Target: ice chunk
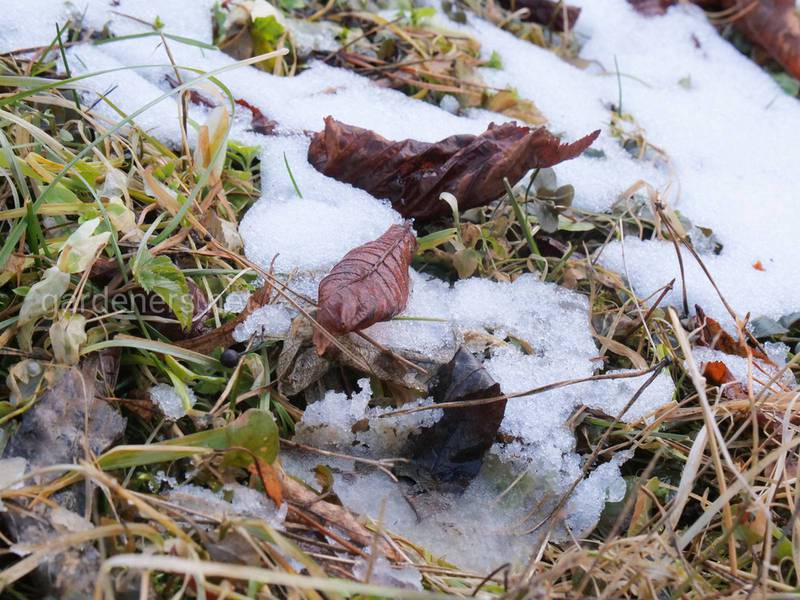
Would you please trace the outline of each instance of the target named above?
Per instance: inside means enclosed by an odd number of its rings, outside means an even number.
[[[274,527],[281,526],[285,518],[288,508],[285,502],[278,509],[272,500],[261,491],[253,489],[237,484],[228,484],[222,490],[215,492],[203,487],[192,484],[184,484],[170,491],[166,496],[169,500],[189,509],[221,520],[233,517],[246,517],[262,519]]]
[[[256,309],[248,315],[244,322],[236,326],[233,333],[234,340],[238,342],[246,341],[253,337],[264,338],[285,338],[289,331],[293,314],[286,306],[279,304],[270,304]]]
[[[405,565],[395,566],[383,557],[377,557],[373,563],[371,573],[369,567],[369,560],[362,558],[358,558],[353,567],[353,575],[358,579],[367,583],[412,589],[422,590],[421,573],[412,565]]]
[[[241,313],[245,308],[252,293],[245,291],[233,291],[226,297],[223,309],[224,311],[234,313]]]
[[[152,387],[149,392],[151,400],[158,405],[161,411],[167,419],[173,420],[177,420],[186,415],[186,408],[182,399],[175,387],[168,384],[161,383]],[[196,403],[196,396],[191,388],[186,387],[190,407]]]
[[[372,391],[368,378],[358,380],[359,391],[349,396],[344,393],[328,391],[322,399],[307,406],[302,419],[296,426],[296,440],[318,447],[342,450],[353,450],[378,456],[393,456],[400,450],[410,434],[422,427],[433,425],[441,416],[441,410],[426,410],[389,419],[380,417],[395,408],[368,407],[372,396]],[[421,399],[402,406],[408,408],[431,405],[432,399]]]

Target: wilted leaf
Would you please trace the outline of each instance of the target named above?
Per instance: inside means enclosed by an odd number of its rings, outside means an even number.
[[[283,501],[281,479],[276,469],[269,463],[260,458],[248,466],[248,470],[253,477],[264,486],[264,490],[266,494],[274,503],[276,507],[280,507]]]
[[[499,427],[504,416],[506,400],[465,407],[446,409],[442,418],[431,427],[425,428],[409,439],[408,450],[412,457],[412,469],[415,477],[420,476],[431,485],[461,490],[478,474],[485,454],[493,444]],[[449,364],[442,366],[437,374],[438,380],[432,394],[437,403],[481,399],[499,396],[501,392],[500,385],[493,380],[480,363],[469,351],[461,347]]]
[[[449,207],[438,199],[441,193],[448,192],[458,198],[460,210],[465,210],[488,204],[504,194],[503,177],[515,183],[530,169],[548,167],[580,155],[599,136],[599,130],[571,144],[563,144],[543,127],[533,129],[511,123],[492,125],[481,135],[455,135],[433,144],[409,139],[397,142],[390,141],[372,131],[338,122],[331,117],[326,117],[324,131],[316,133],[309,147],[308,160],[322,173],[360,188],[379,198],[387,198],[402,216],[422,221],[448,215]]]
[[[109,219],[116,230],[121,233],[127,240],[136,242],[140,241],[143,236],[142,232],[137,226],[135,213],[126,205],[120,196],[114,196],[110,198],[105,206]]]
[[[557,31],[564,31],[567,24],[569,30],[573,29],[581,11],[579,7],[567,5],[562,1],[548,0],[500,0],[500,5],[507,9],[516,11],[524,8],[528,9],[529,14],[524,20],[530,21],[548,26]]]
[[[531,125],[543,125],[547,123],[547,119],[544,116],[531,101],[520,97],[516,91],[512,90],[502,90],[488,98],[484,106],[488,110],[504,114],[512,118],[521,120]]]
[[[31,400],[38,389],[45,374],[40,363],[31,359],[25,359],[16,363],[10,367],[6,380],[6,385],[10,391],[9,398],[11,406],[17,406]]]
[[[723,329],[717,321],[707,316],[701,308],[696,305],[696,325],[699,329],[699,333],[697,341],[698,345],[705,346],[728,354],[743,357],[748,357],[748,349],[754,358],[762,360],[772,365],[774,364],[769,357],[757,348],[749,348],[744,339],[735,339]]]
[[[89,267],[99,250],[105,246],[111,234],[107,231],[99,234],[93,235],[100,223],[100,218],[98,217],[85,222],[79,226],[69,237],[62,248],[57,264],[58,268],[65,273],[80,273]]]
[[[472,276],[477,269],[481,261],[481,256],[479,252],[472,248],[465,248],[453,254],[453,264],[460,278],[464,279]]]
[[[351,250],[345,256],[319,284],[317,322],[333,335],[340,335],[365,328],[377,322],[388,320],[400,313],[406,306],[410,285],[408,271],[416,246],[416,240],[409,223],[403,226],[393,225],[378,239]],[[313,340],[319,355],[324,354],[329,344],[328,340],[318,329],[314,334]]]
[[[188,284],[183,272],[178,269],[166,255],[160,255],[155,257],[147,251],[144,251],[135,262],[133,270],[136,280],[146,291],[155,293],[163,299],[175,315],[183,328],[187,329],[191,326],[194,307]]]
[[[30,350],[30,340],[36,321],[43,316],[52,314],[59,305],[61,297],[68,288],[70,280],[69,274],[62,271],[57,267],[51,267],[45,273],[43,279],[32,286],[26,295],[20,310],[18,321],[20,346],[25,350]]]
[[[53,322],[49,330],[51,343],[54,356],[57,362],[70,365],[76,365],[79,361],[81,345],[87,341],[87,335],[85,329],[86,319],[83,315],[66,312]]]
[[[225,155],[224,145],[226,145],[230,119],[227,110],[223,104],[213,109],[209,115],[206,123],[199,128],[197,144],[195,150],[194,157],[195,169],[209,169],[208,185],[213,185],[218,182],[224,165]]]
[[[731,372],[723,361],[709,361],[702,366],[703,376],[713,385],[720,386],[724,386],[723,395],[729,399],[746,398],[748,394],[746,387],[740,382],[736,378]]]

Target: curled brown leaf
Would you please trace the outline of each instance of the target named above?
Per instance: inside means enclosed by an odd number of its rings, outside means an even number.
[[[317,323],[332,335],[339,335],[363,329],[377,322],[388,320],[400,313],[406,306],[410,285],[408,269],[416,247],[416,239],[409,225],[393,225],[377,239],[351,250],[344,257],[319,284]],[[318,354],[323,355],[331,342],[318,328],[313,338]]]
[[[741,338],[736,339],[724,330],[718,322],[705,314],[702,308],[696,305],[696,326],[699,330],[697,344],[701,346],[705,346],[722,352],[731,355],[746,357],[750,354],[755,358],[774,366],[773,362],[763,351],[758,348],[748,346],[746,340]]]
[[[493,124],[481,135],[455,135],[432,144],[411,139],[400,141],[387,140],[373,131],[345,124],[327,116],[324,130],[315,134],[308,150],[308,161],[322,173],[360,188],[379,198],[387,198],[402,216],[423,221],[450,214],[450,207],[439,199],[441,193],[450,192],[457,198],[461,210],[483,206],[495,200],[504,193],[504,177],[515,183],[531,169],[548,167],[576,157],[589,147],[599,134],[598,130],[570,144],[564,144],[543,127],[531,128],[511,123]]]

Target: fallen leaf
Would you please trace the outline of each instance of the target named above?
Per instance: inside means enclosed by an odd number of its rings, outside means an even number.
[[[268,280],[261,288],[252,294],[244,310],[234,319],[207,333],[175,342],[179,346],[202,353],[207,353],[219,346],[228,346],[234,343],[233,332],[237,325],[245,321],[252,311],[268,303],[272,289],[272,285]]]
[[[320,326],[333,335],[340,335],[363,329],[377,322],[388,320],[400,313],[406,306],[410,285],[408,269],[416,247],[416,239],[409,224],[404,225],[393,225],[377,239],[351,250],[344,257],[319,284],[317,320]],[[318,328],[314,333],[313,341],[319,355],[323,355],[331,343]]]
[[[752,265],[755,270],[762,271],[762,272],[766,270],[763,266],[762,261],[758,260]]]
[[[761,47],[793,77],[800,78],[800,18],[793,0],[722,0],[721,7],[728,9],[735,9],[738,18],[734,17],[733,24],[751,42]]]
[[[52,349],[56,362],[69,365],[77,365],[80,357],[80,347],[87,341],[86,326],[86,318],[80,314],[75,314],[65,311],[58,319],[53,321],[49,330]]]
[[[262,459],[259,458],[248,466],[248,470],[253,478],[264,486],[264,490],[266,494],[274,503],[277,509],[281,507],[283,499],[281,479],[275,467]]]
[[[705,314],[701,308],[696,305],[696,326],[699,330],[697,344],[721,351],[727,354],[743,357],[747,357],[749,351],[755,359],[761,360],[775,367],[772,360],[758,348],[749,347],[744,339],[736,339],[724,330],[718,322]]]
[[[446,409],[441,419],[432,426],[423,429],[409,439],[407,451],[412,457],[411,469],[414,479],[423,478],[421,483],[461,492],[479,472],[485,454],[493,444],[505,412],[506,400],[464,407]],[[477,359],[469,351],[461,347],[450,362],[440,368],[432,394],[436,403],[482,399],[499,396],[502,392],[499,384],[495,382]]]
[[[264,115],[262,111],[255,106],[243,99],[236,99],[235,103],[251,112],[251,129],[255,132],[264,135],[273,135],[278,126],[277,122],[270,119]]]
[[[460,211],[483,206],[499,198],[504,192],[503,177],[515,184],[529,169],[549,167],[576,157],[589,147],[599,134],[598,130],[571,144],[563,144],[544,127],[530,128],[511,123],[493,124],[481,135],[454,135],[433,144],[410,139],[394,142],[384,138],[373,131],[345,124],[327,116],[324,130],[315,134],[309,147],[308,160],[315,168],[324,174],[362,189],[379,198],[387,198],[402,216],[423,221],[449,215],[450,207],[439,199],[441,192],[451,192],[458,200]]]
[[[727,386],[722,394],[731,399],[742,398],[747,397],[747,391],[742,383],[740,383],[730,371],[727,366],[723,361],[709,361],[703,365],[703,376],[712,384],[718,386]]]

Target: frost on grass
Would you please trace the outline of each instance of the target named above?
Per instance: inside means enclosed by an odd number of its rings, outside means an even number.
[[[174,386],[168,384],[160,383],[151,388],[149,394],[152,401],[156,404],[167,419],[174,421],[179,419],[186,415],[186,408],[183,400]],[[189,406],[194,406],[196,400],[196,396],[191,388],[185,387],[189,404]]]

